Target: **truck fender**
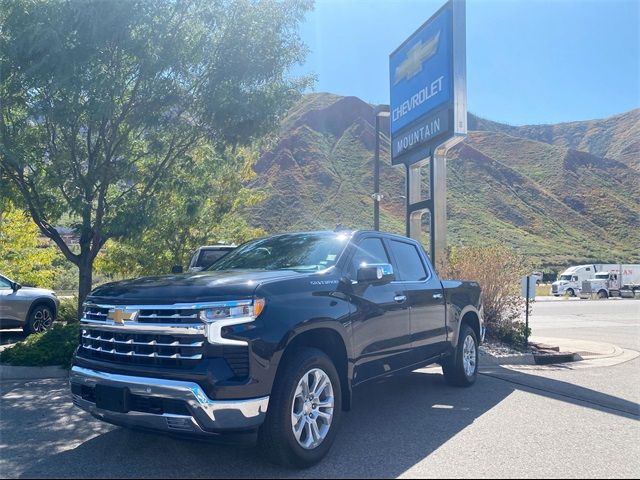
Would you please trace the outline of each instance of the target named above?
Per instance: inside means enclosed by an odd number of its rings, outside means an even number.
[[[348,410],[351,404],[353,369],[354,362],[353,357],[353,350],[350,338],[344,325],[331,319],[317,320],[300,324],[289,331],[282,339],[272,360],[276,365],[273,381],[277,375],[283,360],[286,361],[286,355],[290,348],[302,347],[306,346],[317,348],[324,351],[332,358],[340,376],[343,395],[343,409]]]
[[[461,326],[466,316],[469,315],[464,323],[469,323],[476,333],[479,343],[483,343],[485,330],[482,307],[479,309],[472,305],[467,305],[456,314],[453,320],[455,324],[451,326],[450,330],[452,333],[450,342],[455,349],[457,347]]]

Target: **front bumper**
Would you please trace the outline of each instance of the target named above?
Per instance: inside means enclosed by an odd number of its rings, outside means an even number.
[[[101,420],[118,425],[144,428],[171,433],[203,435],[256,430],[264,421],[270,397],[236,400],[211,400],[197,383],[115,374],[74,366],[71,371],[70,380],[74,404]],[[136,400],[122,411],[115,411],[97,407],[94,393],[97,384],[125,389],[129,397]]]

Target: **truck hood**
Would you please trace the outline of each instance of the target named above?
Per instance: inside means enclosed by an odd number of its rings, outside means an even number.
[[[151,277],[145,277],[105,284],[93,290],[87,300],[99,303],[132,304],[165,304],[231,300],[236,300],[251,297],[258,285],[262,283],[291,278],[305,274],[292,271],[231,270],[227,271],[209,271]]]

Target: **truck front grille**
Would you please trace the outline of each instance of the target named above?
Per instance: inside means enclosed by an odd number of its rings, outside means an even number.
[[[184,304],[164,305],[98,305],[87,303],[84,308],[81,323],[81,342],[78,355],[84,358],[119,364],[155,366],[171,368],[193,368],[204,358],[221,358],[226,362],[235,378],[247,378],[250,373],[250,355],[248,346],[223,345],[209,342],[207,338],[207,326],[200,320],[197,305]]]
[[[92,305],[91,306],[88,305],[84,307],[83,316],[84,319],[95,321],[107,321],[108,314],[110,309],[106,308]]]
[[[201,335],[176,335],[136,332],[104,330],[83,325],[81,337],[81,355],[93,359],[126,364],[164,366],[169,367],[192,366],[203,357],[205,338]]]
[[[201,323],[198,317],[198,312],[196,309],[182,308],[178,309],[162,308],[144,309],[144,307],[135,311],[135,315],[131,321],[139,323],[166,324],[178,325],[187,324],[196,324]],[[112,309],[108,307],[95,305],[87,305],[84,307],[83,318],[90,321],[108,321],[110,313]]]
[[[178,309],[174,310],[140,310],[137,320],[140,323],[156,323],[179,324],[191,324],[199,322],[197,310],[191,310]]]

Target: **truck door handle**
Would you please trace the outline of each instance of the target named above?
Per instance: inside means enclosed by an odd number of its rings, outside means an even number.
[[[397,295],[394,297],[394,301],[397,303],[402,303],[406,301],[406,296],[404,295]]]
[[[432,297],[434,299],[441,299],[443,298],[443,294],[441,293],[434,293]]]

